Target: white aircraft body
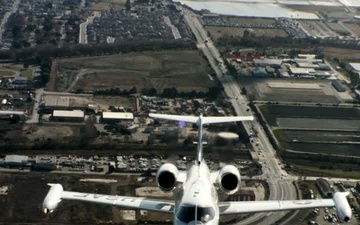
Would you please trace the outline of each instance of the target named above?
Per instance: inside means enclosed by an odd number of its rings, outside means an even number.
[[[313,208],[336,207],[338,217],[343,221],[349,221],[352,215],[352,212],[346,197],[350,193],[346,192],[337,192],[332,199],[310,200],[258,201],[245,201],[237,202],[233,201],[223,202],[219,202],[215,185],[219,186],[221,190],[228,194],[232,194],[237,191],[240,183],[240,175],[239,171],[235,166],[227,165],[216,172],[211,172],[206,164],[202,154],[202,130],[204,124],[229,122],[253,120],[253,117],[202,117],[173,115],[157,114],[150,114],[150,117],[171,120],[195,123],[199,126],[197,148],[197,157],[193,164],[187,172],[179,172],[175,165],[168,163],[162,165],[157,172],[156,180],[159,187],[162,191],[167,192],[171,191],[175,188],[179,188],[174,201],[158,200],[139,197],[120,196],[64,191],[61,184],[49,184],[51,187],[43,203],[43,209],[44,213],[51,213],[58,205],[61,200],[76,200],[144,210],[155,211],[165,213],[172,213],[174,217],[173,221],[175,225],[183,225],[187,224],[192,225],[198,224],[215,225],[219,224],[219,216],[223,215],[286,210]]]

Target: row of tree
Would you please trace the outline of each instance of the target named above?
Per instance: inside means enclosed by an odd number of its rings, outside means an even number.
[[[153,51],[168,50],[191,49],[196,49],[196,45],[192,42],[185,42],[181,40],[159,41],[149,41],[145,42],[135,41],[118,42],[111,44],[101,44],[83,45],[79,44],[71,45],[67,45],[59,48],[52,45],[43,45],[31,48],[25,48],[18,50],[0,51],[0,59],[7,60],[12,60],[17,63],[21,62],[25,62],[31,64],[40,64],[43,58],[64,58],[84,56],[97,56],[122,53],[123,54],[130,52]]]
[[[145,95],[154,96],[158,95],[164,98],[175,98],[179,97],[184,98],[204,98],[215,99],[219,97],[222,91],[222,87],[213,87],[209,88],[207,92],[193,90],[189,92],[179,91],[174,87],[170,87],[172,88],[164,88],[161,94],[158,94],[156,89],[154,88],[144,88],[141,90],[141,94]],[[134,85],[130,90],[117,88],[113,88],[95,91],[94,94],[99,95],[125,96],[128,96],[137,93],[137,89]],[[80,89],[76,92],[80,93],[84,91]]]

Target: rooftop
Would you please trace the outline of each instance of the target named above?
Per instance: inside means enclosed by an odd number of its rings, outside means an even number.
[[[354,70],[359,71],[360,71],[360,63],[349,63],[349,64]]]
[[[78,110],[74,110],[70,111],[66,110],[54,110],[53,112],[53,116],[56,117],[61,117],[76,118],[80,118],[84,117],[84,111]]]
[[[103,112],[102,115],[103,119],[134,119],[133,113],[116,112]]]

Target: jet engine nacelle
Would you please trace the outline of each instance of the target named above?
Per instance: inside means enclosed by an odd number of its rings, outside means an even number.
[[[241,180],[239,171],[235,166],[231,165],[226,165],[219,171],[218,182],[221,189],[227,194],[233,194],[238,190],[240,183]]]
[[[345,222],[349,222],[351,218],[352,214],[351,208],[348,202],[346,196],[350,193],[346,192],[337,192],[336,194],[335,192],[333,199],[335,203],[337,214],[340,219]]]
[[[165,163],[167,164],[163,164],[159,169],[156,176],[156,181],[159,188],[164,192],[169,192],[173,190],[176,184],[177,179],[178,175],[178,170],[176,166],[170,163]]]
[[[47,184],[51,187],[49,191],[44,200],[42,208],[43,208],[43,212],[46,214],[53,212],[57,207],[59,203],[61,200],[61,195],[63,191],[63,189],[62,185],[58,184]]]

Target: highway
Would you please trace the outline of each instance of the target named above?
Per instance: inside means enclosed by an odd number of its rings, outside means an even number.
[[[296,189],[292,182],[296,179],[296,177],[290,176],[282,168],[282,163],[276,156],[276,152],[273,148],[259,122],[255,119],[254,121],[243,123],[246,130],[249,133],[253,126],[257,133],[258,146],[253,142],[253,150],[261,152],[261,156],[259,160],[263,167],[263,175],[260,177],[269,183],[270,192],[269,200],[297,199]],[[211,40],[196,14],[184,8],[182,8],[186,24],[190,27],[197,40],[197,47],[202,50],[216,74],[223,87],[226,94],[231,100],[230,100],[237,115],[245,116],[254,114],[251,111],[247,112],[248,104],[246,97],[240,94],[240,89],[238,85],[231,76],[227,75],[227,69],[224,64],[223,59]],[[242,225],[256,222],[260,225],[266,225],[273,224],[287,214],[287,212],[279,212],[275,213],[258,213],[238,223]],[[266,217],[266,221],[262,220]]]

